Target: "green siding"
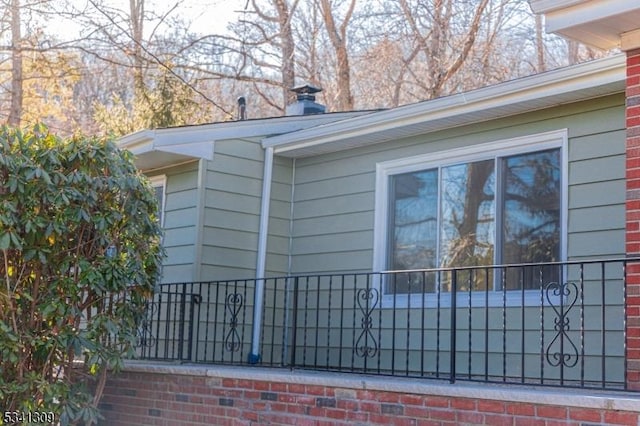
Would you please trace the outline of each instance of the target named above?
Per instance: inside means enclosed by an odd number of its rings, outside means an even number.
[[[624,96],[617,95],[497,120],[345,151],[313,156],[297,160],[295,174],[295,195],[292,252],[292,273],[371,270],[373,257],[373,228],[376,163],[489,142],[567,128],[569,136],[568,154],[569,158],[568,222],[567,247],[569,258],[616,256],[624,254]]]
[[[205,280],[219,280],[249,278],[254,277],[256,267],[264,165],[264,151],[260,144],[260,137],[253,140],[228,140],[216,142],[214,160],[207,162],[204,198],[205,203],[201,277]],[[269,234],[267,249],[267,276],[285,275],[288,268],[290,204],[292,163],[289,159],[275,158],[274,163],[270,207]]]
[[[205,204],[202,255],[202,280],[219,280],[251,277],[255,275],[255,270],[259,223],[260,199],[262,188],[262,151],[257,142],[241,140],[216,141],[214,159],[207,162],[204,200]]]
[[[197,188],[198,162],[187,164],[158,171],[148,176],[162,175],[166,177],[164,222],[163,226],[164,230],[163,244],[167,255],[163,262],[162,281],[166,283],[173,282],[190,281],[194,279],[194,263],[196,234],[197,208]]]
[[[271,191],[270,215],[267,248],[266,271],[266,276],[282,276],[287,275],[289,269],[290,231],[293,161],[289,159],[274,157],[272,186]]]

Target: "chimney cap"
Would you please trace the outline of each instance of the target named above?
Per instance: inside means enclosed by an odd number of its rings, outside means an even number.
[[[291,91],[296,93],[299,94],[314,94],[322,91],[322,89],[318,87],[314,86],[310,84],[305,84],[297,86],[296,86],[290,89]]]

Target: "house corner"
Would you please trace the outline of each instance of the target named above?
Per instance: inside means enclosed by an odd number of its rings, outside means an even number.
[[[626,96],[626,229],[625,240],[627,257],[634,257],[640,255],[640,42],[626,51],[627,61]],[[640,265],[630,265],[627,273],[626,304],[626,339],[627,371],[626,380],[628,389],[640,390]]]

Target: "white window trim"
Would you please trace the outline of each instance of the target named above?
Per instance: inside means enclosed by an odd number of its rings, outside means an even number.
[[[560,148],[561,176],[561,215],[560,219],[561,235],[560,254],[561,260],[566,260],[567,256],[568,188],[568,128],[553,131],[496,141],[377,163],[376,170],[373,263],[373,271],[382,272],[386,271],[387,251],[389,195],[390,177],[394,175],[445,166],[552,149]],[[409,306],[416,307],[434,307],[438,303],[436,293],[424,294],[402,295],[384,294],[384,288],[379,288],[383,308],[401,308]],[[503,291],[490,291],[489,300],[485,300],[484,292],[473,292],[471,298],[471,306],[503,306]],[[506,306],[522,306],[522,291],[506,291]],[[540,290],[525,290],[525,306],[540,306]],[[457,306],[464,306],[468,301],[468,293],[458,292]],[[440,299],[441,306],[450,306],[450,293],[442,293]]]
[[[160,226],[164,228],[164,224],[166,213],[165,209],[166,201],[166,175],[160,175],[152,176],[148,178],[152,187],[154,188],[161,187],[162,189],[162,202],[159,207],[161,216]]]

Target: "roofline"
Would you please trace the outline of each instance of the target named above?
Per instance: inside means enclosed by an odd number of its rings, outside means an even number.
[[[545,106],[536,105],[528,108],[529,111],[560,104],[567,103],[565,98],[568,93],[578,94],[572,102],[582,100],[579,95],[582,89],[604,86],[625,81],[625,55],[617,55],[514,80],[454,95],[399,107],[312,128],[292,133],[265,138],[262,142],[264,147],[274,147],[276,154],[294,153],[293,151],[339,141],[351,137],[361,137],[403,126],[458,117],[463,122],[449,128],[476,122],[477,118],[469,117],[473,113],[488,111],[488,116],[484,120],[500,118],[514,114],[505,113],[500,109],[512,105],[520,104],[536,99],[545,99]],[[610,90],[609,94],[619,92],[617,88],[613,90],[605,87],[605,91]],[[440,127],[434,126],[434,131],[448,127]],[[464,116],[469,116],[468,122],[464,122]],[[527,112],[526,106],[522,111],[517,113]]]
[[[129,149],[135,146],[151,142],[157,146],[168,144],[200,142],[274,135],[291,132],[323,124],[342,120],[375,112],[380,110],[363,110],[359,111],[339,112],[332,113],[275,117],[235,121],[220,122],[162,128],[151,130],[145,129],[121,137],[116,141],[119,147]],[[175,141],[178,135],[179,140]]]
[[[566,8],[583,3],[585,3],[590,0],[529,0],[529,5],[533,12],[537,14],[553,12],[554,11]]]

